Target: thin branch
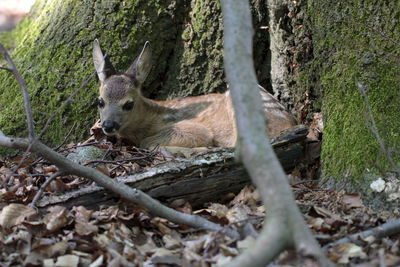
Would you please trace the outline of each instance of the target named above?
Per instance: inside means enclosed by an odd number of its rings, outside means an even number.
[[[1,66],[0,65],[0,69],[3,70],[7,71],[12,72],[12,69]]]
[[[149,158],[149,155],[145,155],[145,156],[132,157],[124,159],[116,160],[93,160],[85,162],[83,165],[89,165],[98,163],[103,164],[115,164],[129,162],[137,160],[145,159]]]
[[[62,147],[57,147],[57,149],[53,149],[59,153],[62,153],[71,149],[82,147],[97,145],[102,143],[102,141],[94,141],[92,142],[82,144],[74,145],[69,146],[60,150],[59,149]],[[57,151],[58,149],[60,151]]]
[[[357,81],[357,85],[366,105],[370,123],[370,127],[369,128],[372,133],[375,137],[379,145],[381,150],[391,166],[394,172],[395,172],[400,175],[400,170],[398,166],[395,163],[389,152],[389,151],[384,142],[378,131],[375,119],[372,112],[372,109],[369,103],[368,97],[366,91],[367,91],[365,85]]]
[[[376,227],[357,233],[350,235],[340,239],[328,244],[323,247],[323,250],[327,250],[331,247],[344,243],[353,242],[356,240],[364,239],[368,237],[369,236],[373,236],[376,238],[382,238],[388,236],[394,235],[400,233],[400,219],[395,219]]]
[[[29,138],[33,140],[35,136],[34,121],[33,121],[31,105],[30,104],[30,98],[27,89],[26,83],[18,71],[13,61],[6,50],[3,45],[0,44],[0,52],[5,58],[11,68],[10,68],[18,83],[22,91],[24,101],[24,105],[26,113],[29,134]]]
[[[63,172],[61,171],[57,171],[57,172],[53,174],[49,177],[46,180],[42,185],[36,194],[29,206],[34,207],[36,207],[36,204],[41,197],[44,192],[44,191],[51,182],[57,177],[63,174]]]
[[[72,133],[77,124],[77,122],[74,122],[72,126],[67,134],[64,138],[63,140],[57,147],[53,148],[55,151],[58,151],[66,142],[69,137]]]
[[[165,218],[174,223],[187,225],[196,228],[207,230],[220,231],[235,239],[239,238],[239,235],[237,231],[229,228],[225,228],[217,224],[211,222],[199,216],[181,213],[175,210],[165,206],[140,190],[128,186],[108,177],[95,169],[75,163],[38,141],[33,144],[31,150],[55,165],[66,173],[86,178],[95,182],[99,185],[111,191],[128,200],[143,206],[155,215]],[[11,138],[4,136],[0,136],[0,146],[3,146],[16,149],[26,149],[30,143],[28,139],[15,138]]]

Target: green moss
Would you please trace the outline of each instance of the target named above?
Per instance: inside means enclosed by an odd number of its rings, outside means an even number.
[[[13,32],[0,32],[0,44],[1,44],[8,50],[12,50],[15,46],[15,38],[13,34]]]
[[[322,158],[325,177],[362,179],[367,171],[377,171],[374,166],[387,170],[391,168],[379,147],[376,139],[371,132],[368,121],[369,117],[366,112],[366,105],[355,82],[362,82],[368,88],[368,95],[374,118],[377,122],[378,131],[389,149],[398,150],[400,141],[399,132],[400,122],[397,118],[400,114],[400,92],[398,88],[400,81],[400,66],[397,60],[400,55],[400,49],[398,45],[400,38],[397,21],[400,16],[399,2],[387,1],[382,2],[355,0],[351,1],[330,1],[322,5],[316,1],[310,1],[309,8],[314,26],[314,62],[308,69],[316,72],[305,73],[309,80],[319,79],[320,92],[323,96],[322,110],[324,115],[325,125]],[[400,158],[392,153],[396,161],[400,163]]]
[[[31,98],[36,128],[38,132],[42,129],[49,116],[78,88],[90,77],[94,70],[91,55],[91,50],[93,39],[98,38],[117,68],[123,70],[130,65],[146,40],[150,40],[153,45],[155,57],[165,62],[173,44],[176,33],[176,27],[173,23],[172,16],[177,12],[176,7],[172,7],[160,0],[146,1],[71,1],[40,0],[36,2],[32,12],[28,17],[24,19],[12,33],[16,46],[12,56],[19,70],[26,81]],[[47,131],[43,140],[51,144],[56,144],[62,140],[72,125],[76,124],[75,128],[71,135],[71,140],[81,141],[88,135],[89,129],[97,117],[97,111],[92,104],[97,94],[98,82],[94,79],[85,85],[70,105],[58,114]],[[26,123],[20,90],[14,78],[8,73],[0,71],[0,126],[5,134],[13,136],[27,136]],[[165,72],[166,64],[158,64],[154,70],[155,74],[149,79],[149,83],[155,82],[158,73]]]
[[[131,64],[142,48],[145,41],[150,41],[153,53],[153,68],[144,86],[145,94],[152,97],[164,99],[170,97],[199,94],[225,90],[222,60],[222,23],[220,11],[220,5],[218,1],[181,0],[177,1],[149,0],[92,0],[75,1],[37,0],[29,16],[23,20],[12,34],[16,45],[12,56],[27,83],[31,97],[37,131],[41,130],[48,118],[94,71],[92,60],[92,41],[98,37],[102,47],[119,71],[125,71]],[[58,114],[47,131],[43,141],[52,144],[58,144],[75,123],[75,128],[68,141],[80,141],[87,137],[90,127],[97,118],[97,111],[92,104],[97,94],[98,83],[95,77],[83,87],[72,103]],[[7,73],[0,71],[0,127],[6,134],[14,136],[23,136],[27,134],[21,94],[14,78]],[[255,58],[261,84],[268,80],[267,61],[268,33],[264,30],[257,30]],[[266,10],[254,16],[255,29],[266,24]],[[265,0],[252,0],[253,4],[265,9]]]

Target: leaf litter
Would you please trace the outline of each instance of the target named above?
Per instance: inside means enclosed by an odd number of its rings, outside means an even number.
[[[19,164],[20,155],[12,159],[0,161],[0,181],[3,185],[0,194],[0,242],[1,246],[0,263],[4,266],[199,266],[216,266],[227,263],[246,249],[253,246],[255,239],[252,235],[242,240],[233,240],[219,232],[209,232],[175,224],[165,219],[153,216],[140,206],[122,201],[112,206],[102,206],[97,210],[89,210],[81,205],[69,209],[59,206],[54,206],[42,211],[31,208],[29,204],[44,181],[58,170],[56,166],[42,160],[29,157],[17,170],[13,169]],[[350,194],[340,191],[325,190],[320,188],[317,181],[302,182],[301,172],[294,170],[288,180],[296,181],[292,186],[299,206],[310,228],[322,246],[354,233],[378,226],[392,218],[392,214],[384,211],[373,211],[364,205],[359,194]],[[237,195],[223,196],[219,203],[207,203],[203,208],[194,210],[190,204],[183,200],[174,201],[170,206],[181,212],[199,215],[222,225],[239,228],[251,223],[257,231],[261,230],[266,210],[262,205],[258,192],[251,186],[246,186]],[[400,266],[400,243],[399,235],[379,239],[372,236],[331,246],[325,251],[328,258],[340,266]],[[124,175],[153,166],[161,162],[175,160],[170,155],[157,151],[147,151],[128,146],[116,146],[107,141],[92,141],[85,144],[70,144],[61,151],[66,155],[82,145],[95,145],[106,151],[103,160],[88,161],[82,163],[96,168],[112,178]],[[69,190],[89,185],[93,182],[70,175],[60,175],[45,189],[45,194],[61,194]],[[274,266],[298,266],[288,251],[279,257]]]

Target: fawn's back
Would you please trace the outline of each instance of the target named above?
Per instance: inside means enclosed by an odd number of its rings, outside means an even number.
[[[223,94],[212,94],[162,101],[151,100],[142,95],[141,88],[151,68],[151,51],[147,42],[140,54],[125,73],[117,75],[111,64],[101,51],[98,41],[95,39],[93,51],[94,64],[101,84],[98,105],[103,132],[107,135],[116,135],[135,145],[145,148],[151,148],[157,146],[200,147],[218,146],[223,147],[234,147],[237,138],[234,113],[229,91]],[[268,119],[268,131],[270,137],[275,137],[282,131],[295,125],[294,119],[277,100],[260,86],[259,90],[263,100],[265,114]]]

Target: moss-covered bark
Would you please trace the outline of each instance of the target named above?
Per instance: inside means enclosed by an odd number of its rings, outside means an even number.
[[[35,4],[33,11],[18,27],[14,32],[16,46],[12,56],[27,82],[32,101],[36,126],[40,129],[49,115],[75,90],[93,73],[93,64],[91,58],[91,46],[94,39],[98,37],[116,65],[123,69],[129,65],[146,39],[163,45],[154,45],[155,54],[159,61],[154,69],[155,76],[165,70],[168,60],[167,55],[173,50],[179,26],[175,22],[180,6],[161,1],[76,1],[70,0],[66,1],[40,0]],[[82,140],[96,117],[96,110],[92,104],[97,94],[97,81],[93,79],[77,97],[75,101],[55,119],[47,132],[46,139],[53,143],[63,139],[69,128],[75,121],[77,126],[71,136],[76,140]],[[1,106],[0,121],[0,126],[5,133],[11,135],[24,135],[26,131],[25,121],[20,91],[11,75],[1,71],[0,82],[0,102]],[[151,82],[156,79],[152,77]]]
[[[222,60],[222,24],[219,1],[187,0],[166,1],[160,0],[131,0],[127,1],[113,0],[86,0],[82,1],[70,0],[63,1],[47,0],[37,0],[29,16],[10,34],[0,36],[0,42],[6,41],[8,48],[15,44],[12,56],[27,82],[31,96],[36,128],[42,128],[49,115],[94,72],[91,56],[92,42],[97,37],[118,70],[123,71],[130,65],[147,39],[152,45],[154,60],[154,66],[146,84],[146,92],[150,97],[163,98],[199,94],[225,90]],[[82,90],[71,105],[61,112],[46,133],[45,142],[56,143],[63,139],[70,127],[76,122],[75,130],[71,134],[71,140],[82,140],[88,134],[88,130],[97,117],[97,111],[93,104],[97,93],[98,83],[94,77]],[[22,136],[26,135],[26,126],[20,91],[13,77],[4,71],[0,73],[0,127],[7,135]],[[265,0],[253,0],[257,51],[255,57],[261,83],[267,86],[268,80],[268,31],[259,27],[268,23]]]
[[[325,123],[322,157],[323,165],[323,171],[325,178],[338,181],[351,183],[364,181],[370,172],[377,173],[378,168],[383,170],[390,171],[390,167],[369,127],[366,111],[366,105],[356,85],[357,81],[365,84],[368,89],[367,93],[369,98],[374,117],[378,125],[378,131],[391,151],[398,151],[391,154],[399,164],[400,126],[400,92],[399,88],[400,80],[400,30],[399,26],[400,12],[400,1],[385,0],[381,1],[363,0],[340,1],[334,0],[309,0],[307,13],[311,16],[311,26],[313,30],[314,59],[309,65],[308,70],[302,73],[309,86],[313,86],[322,97],[322,107]]]

